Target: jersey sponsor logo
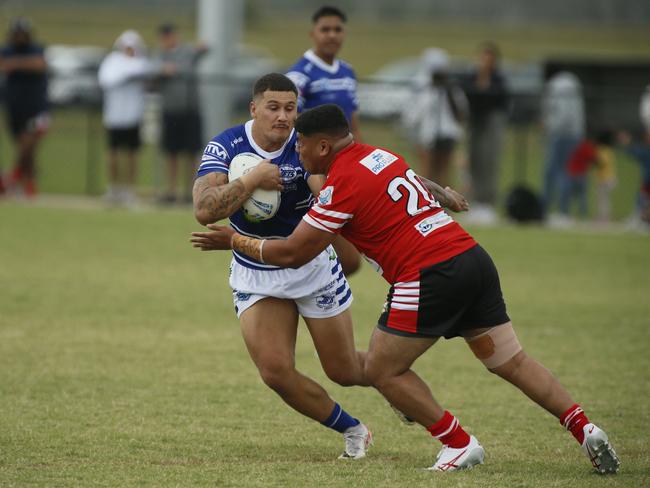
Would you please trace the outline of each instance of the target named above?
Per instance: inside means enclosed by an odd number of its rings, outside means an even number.
[[[335,292],[331,292],[318,296],[316,299],[316,305],[320,308],[324,310],[328,310],[334,307],[336,295]]]
[[[333,186],[329,186],[324,188],[323,188],[319,194],[318,199],[318,204],[321,205],[329,205],[332,201],[332,199],[334,188]]]
[[[327,291],[332,289],[338,283],[335,281],[336,280],[332,281],[325,286],[319,289],[318,289],[316,293],[323,293]]]
[[[229,158],[228,152],[226,150],[221,144],[213,141],[211,141],[206,147],[204,151],[204,159],[205,161],[207,156],[215,157],[222,160],[225,160]]]
[[[428,235],[435,230],[448,224],[454,221],[452,218],[444,212],[440,212],[432,216],[426,218],[417,223],[414,227],[424,236]]]
[[[313,93],[337,91],[354,91],[356,88],[356,79],[348,77],[344,77],[342,78],[324,78],[313,81],[310,85],[310,91]]]
[[[281,176],[283,183],[290,183],[298,178],[298,172],[297,168],[289,164],[279,165]]]
[[[290,191],[294,191],[297,189],[297,185],[296,181],[299,176],[299,169],[289,164],[283,164],[279,166],[281,176],[283,183],[283,194]]]
[[[230,144],[233,149],[237,144],[244,142],[243,137],[239,137],[235,139],[230,143]]]
[[[302,89],[306,86],[309,81],[309,77],[302,73],[297,71],[291,71],[285,75],[295,84],[297,88]]]
[[[374,151],[360,161],[360,163],[369,169],[373,174],[377,175],[387,167],[399,158],[392,154],[387,152],[380,149],[375,149]]]

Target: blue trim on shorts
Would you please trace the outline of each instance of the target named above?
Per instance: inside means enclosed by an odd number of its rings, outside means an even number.
[[[339,306],[341,306],[348,301],[352,293],[351,290],[352,289],[348,287],[346,295],[338,302]]]
[[[249,262],[245,261],[237,255],[234,251],[232,254],[236,262],[245,267],[251,269],[259,271],[276,271],[281,269],[285,269],[287,268],[275,267],[263,267],[254,265]]]

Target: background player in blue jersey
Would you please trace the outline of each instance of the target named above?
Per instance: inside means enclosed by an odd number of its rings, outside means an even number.
[[[357,87],[357,80],[354,71],[350,65],[336,57],[342,47],[345,36],[345,29],[346,15],[337,7],[323,6],[316,11],[312,17],[313,26],[310,35],[313,45],[312,49],[307,50],[301,58],[288,70],[287,75],[296,85],[299,91],[299,110],[309,109],[323,104],[332,103],[338,105],[343,111],[350,125],[352,133],[356,142],[362,142],[359,126]]]
[[[337,7],[323,6],[312,15],[312,28],[310,35],[313,45],[289,70],[287,74],[299,90],[298,102],[300,111],[329,103],[336,104],[342,109],[347,119],[356,142],[362,142],[359,123],[356,75],[350,65],[336,57],[342,47],[345,36],[346,15]],[[342,240],[337,247],[337,251],[347,277],[360,267],[360,256],[357,249]]]
[[[12,21],[9,31],[7,44],[0,49],[0,72],[6,76],[5,92],[8,125],[15,144],[16,151],[14,167],[7,181],[7,187],[22,183],[26,195],[30,197],[36,195],[36,167],[35,156],[38,143],[49,127],[47,92],[47,65],[44,56],[44,48],[33,41],[31,24],[25,19],[17,18]],[[3,185],[0,178],[0,194],[3,190]]]
[[[324,370],[332,380],[342,385],[367,385],[363,373],[364,354],[355,350],[349,307],[352,301],[351,291],[333,249],[329,248],[307,264],[297,269],[281,268],[264,264],[240,253],[234,253],[230,268],[230,283],[243,337],[250,355],[264,382],[295,410],[343,434],[346,446],[342,458],[358,459],[364,457],[372,437],[365,425],[345,412],[320,385],[295,369],[295,347],[299,315],[303,317],[314,343]],[[308,174],[300,163],[296,149],[296,137],[293,126],[297,113],[297,90],[291,80],[282,74],[273,73],[264,76],[255,83],[250,108],[252,120],[226,130],[212,139],[206,147],[193,189],[195,218],[204,226],[229,216],[232,227],[244,235],[269,239],[288,237],[298,224],[322,186],[323,178]],[[282,189],[281,205],[274,218],[261,222],[253,222],[245,218],[240,208],[256,188]],[[233,156],[243,152],[253,152],[266,159],[249,172],[231,183],[228,179],[228,168]]]

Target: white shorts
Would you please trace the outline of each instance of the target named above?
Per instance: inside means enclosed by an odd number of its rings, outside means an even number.
[[[238,318],[247,309],[258,301],[268,297],[292,300],[295,302],[300,315],[309,318],[326,318],[336,316],[348,308],[353,300],[351,290],[342,270],[341,265],[332,246],[329,247],[311,261],[297,269],[286,268],[270,270],[255,270],[242,265],[233,258],[230,268],[230,285],[233,290],[233,300]]]

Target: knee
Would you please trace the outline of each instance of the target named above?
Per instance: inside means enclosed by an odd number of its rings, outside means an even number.
[[[385,370],[369,358],[365,361],[364,370],[364,376],[372,386],[380,390],[382,385],[384,384],[388,376]]]
[[[286,390],[288,386],[288,383],[292,381],[292,374],[295,370],[292,365],[278,363],[276,364],[267,364],[258,366],[259,373],[262,380],[268,387],[277,392],[281,392]]]
[[[488,371],[501,377],[507,380],[511,379],[517,376],[522,364],[527,358],[526,353],[522,350],[521,350],[505,363],[497,367],[493,368],[488,368]]]

